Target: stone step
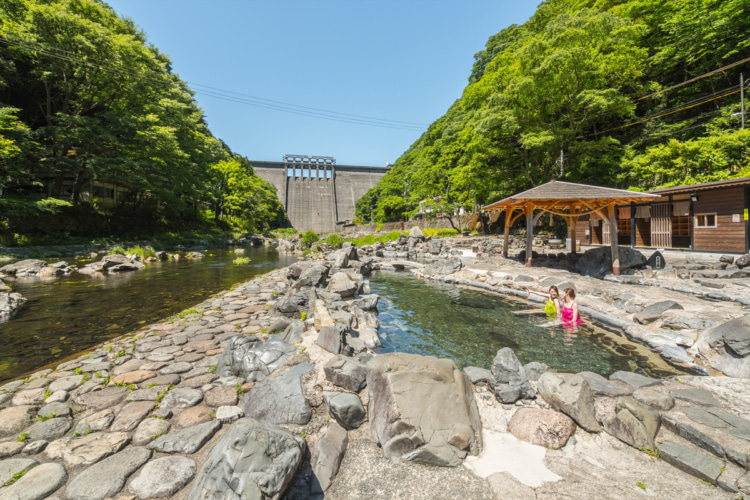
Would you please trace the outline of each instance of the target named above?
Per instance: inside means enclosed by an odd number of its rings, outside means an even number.
[[[717,458],[706,453],[680,445],[670,441],[665,441],[658,445],[658,449],[661,459],[687,473],[715,485],[719,485],[719,481],[726,465],[725,461]]]

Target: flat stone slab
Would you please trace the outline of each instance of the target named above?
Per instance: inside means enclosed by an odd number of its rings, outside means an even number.
[[[633,391],[628,389],[622,388],[610,383],[601,375],[591,372],[581,372],[577,374],[586,379],[592,392],[596,395],[603,395],[609,397],[613,397],[630,395]]]
[[[133,431],[137,426],[154,408],[154,404],[149,401],[141,401],[139,402],[132,402],[127,404],[120,410],[111,426],[112,431]]]
[[[134,432],[132,438],[132,444],[135,446],[139,446],[146,445],[155,439],[167,433],[171,425],[168,420],[157,418],[148,418],[141,422]]]
[[[141,471],[131,482],[128,486],[128,490],[140,499],[171,497],[186,485],[195,475],[197,467],[194,461],[190,458],[178,456],[170,456],[156,459],[146,464]]]
[[[646,388],[638,388],[633,393],[633,398],[638,401],[644,404],[660,410],[667,411],[673,409],[675,402],[673,397],[658,391]]]
[[[105,409],[82,419],[76,426],[74,431],[81,435],[87,431],[91,432],[95,431],[99,431],[107,429],[115,417],[114,411],[110,409]]]
[[[166,453],[170,453],[191,454],[197,451],[218,431],[222,424],[218,420],[214,420],[164,435],[149,444],[149,448],[158,451]]]
[[[65,496],[66,500],[102,500],[115,496],[124,486],[128,477],[150,459],[152,451],[141,447],[130,447],[105,459],[98,463],[85,469],[82,473],[75,477],[66,488]]]
[[[725,422],[737,428],[746,429],[750,429],[750,421],[744,419],[722,409],[713,407],[710,407],[705,410],[709,413],[720,418]]]
[[[266,379],[257,383],[243,399],[241,403],[246,415],[260,421],[269,422],[276,424],[288,424],[292,423],[304,425],[310,421],[312,413],[302,391],[301,378],[305,373],[315,366],[311,364],[307,363],[297,366],[282,376]]]
[[[14,436],[30,425],[37,412],[35,407],[30,405],[16,406],[0,410],[0,437]]]
[[[723,428],[728,427],[728,424],[720,418],[702,409],[695,407],[686,407],[681,410],[694,422],[700,423],[715,428]]]
[[[203,399],[203,394],[201,390],[193,388],[177,388],[169,391],[160,402],[159,407],[168,409],[175,408],[187,408],[199,404]]]
[[[609,376],[609,380],[616,380],[624,383],[636,388],[648,387],[663,383],[663,381],[659,379],[654,379],[637,373],[621,371],[618,371]]]
[[[22,477],[11,485],[0,490],[1,498],[5,500],[40,500],[47,497],[52,493],[63,485],[67,480],[68,475],[65,469],[62,465],[55,463],[45,463],[31,469]]]
[[[26,430],[27,436],[30,441],[44,440],[49,441],[59,438],[66,434],[72,425],[72,421],[65,418],[54,418],[36,423]]]
[[[21,458],[19,459],[7,459],[0,462],[0,489],[8,481],[12,479],[15,474],[27,471],[38,464],[37,460],[26,458]]]
[[[71,405],[74,411],[90,409],[99,410],[112,407],[123,401],[129,390],[125,387],[110,387],[97,391],[93,391],[73,398]]]
[[[44,453],[51,459],[62,459],[66,466],[71,467],[82,465],[86,466],[91,465],[123,449],[130,439],[129,434],[122,432],[114,433],[95,433],[77,438],[64,438],[50,443]]]
[[[676,399],[684,400],[689,402],[706,406],[721,406],[721,402],[716,399],[711,392],[703,389],[693,388],[688,389],[678,389],[670,391],[670,395]]]
[[[179,362],[168,365],[160,370],[159,371],[160,375],[178,374],[188,372],[193,369],[193,365],[191,363],[183,362]]]
[[[725,465],[724,461],[701,452],[667,441],[666,441],[657,446],[660,453],[660,458],[683,471],[710,483],[716,485],[719,477],[723,472]]]

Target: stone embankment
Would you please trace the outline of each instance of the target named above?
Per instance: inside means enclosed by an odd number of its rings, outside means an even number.
[[[0,498],[26,499],[271,498],[598,498],[648,496],[691,498],[735,498],[750,491],[750,474],[745,473],[750,455],[750,393],[742,379],[684,376],[664,381],[622,371],[607,379],[591,373],[567,374],[553,372],[540,362],[521,365],[511,349],[500,349],[491,367],[459,368],[450,360],[408,354],[378,354],[377,296],[370,294],[367,276],[384,262],[385,247],[347,248],[258,277],[197,305],[194,314],[156,324],[108,343],[84,355],[0,387]],[[461,260],[444,260],[426,266],[421,273],[453,279],[465,269]],[[412,246],[437,244],[415,234]]]

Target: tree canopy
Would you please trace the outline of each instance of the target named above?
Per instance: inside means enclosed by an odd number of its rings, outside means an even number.
[[[528,23],[510,26],[492,37],[477,55],[463,95],[397,160],[389,173],[357,203],[357,215],[369,220],[371,204],[376,222],[392,221],[415,211],[420,200],[446,195],[468,210],[554,179],[624,188],[645,189],[729,178],[750,173],[750,154],[747,131],[739,131],[739,74],[743,69],[750,78],[750,64],[745,63],[680,86],[687,81],[750,56],[750,23],[743,0],[687,0],[663,3],[657,0],[549,0],[541,4]]]

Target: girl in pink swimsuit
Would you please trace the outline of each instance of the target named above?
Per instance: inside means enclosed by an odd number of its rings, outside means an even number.
[[[571,288],[566,288],[564,291],[564,297],[562,303],[561,318],[560,318],[564,325],[574,327],[583,324],[583,321],[580,316],[577,303],[575,301],[575,291]]]

